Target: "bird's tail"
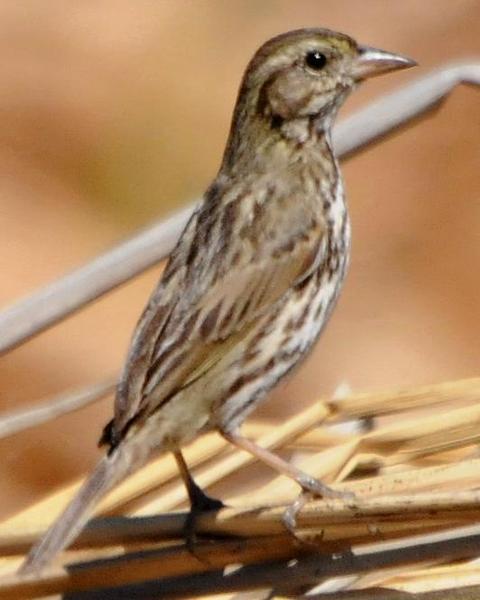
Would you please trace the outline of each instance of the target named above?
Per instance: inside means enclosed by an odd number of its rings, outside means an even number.
[[[41,539],[33,546],[18,572],[21,576],[36,575],[60,552],[68,546],[78,535],[88,519],[93,508],[108,491],[146,461],[147,457],[137,454],[127,443],[122,444],[110,455],[103,458],[64,511],[50,527]]]

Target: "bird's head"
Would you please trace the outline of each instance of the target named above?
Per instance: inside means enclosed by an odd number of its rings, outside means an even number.
[[[243,78],[234,115],[229,143],[227,147],[226,158],[227,164],[235,156],[262,144],[264,140],[271,140],[275,129],[282,137],[292,139],[296,142],[303,142],[312,131],[328,131],[340,107],[351,90],[362,80],[380,74],[413,66],[415,62],[403,56],[381,50],[360,45],[349,36],[325,29],[316,28],[298,30],[285,33],[273,38],[260,47],[250,62]]]
[[[331,113],[342,103],[348,93],[361,80],[383,73],[413,66],[415,62],[403,56],[360,45],[347,35],[324,29],[302,29],[280,35],[266,42],[255,54],[246,71],[242,84],[240,94],[250,110],[254,110],[270,120],[273,126],[279,125],[282,121]]]

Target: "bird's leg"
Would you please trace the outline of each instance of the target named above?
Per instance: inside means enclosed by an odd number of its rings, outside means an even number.
[[[344,498],[345,494],[340,491],[335,491],[320,481],[309,475],[283,459],[236,432],[222,432],[223,437],[229,442],[251,454],[264,463],[279,473],[288,477],[298,483],[305,492],[310,492],[317,496],[336,498]]]
[[[222,501],[209,496],[200,488],[191,475],[183,455],[180,450],[173,452],[180,473],[188,494],[190,503],[190,511],[185,524],[185,539],[187,547],[192,554],[201,560],[197,555],[195,551],[196,531],[196,520],[199,514],[208,511],[218,510],[225,506]]]
[[[288,530],[294,533],[296,525],[296,517],[308,500],[313,496],[319,496],[325,498],[335,498],[350,502],[354,499],[354,495],[349,492],[338,491],[331,488],[319,480],[309,475],[288,462],[252,441],[244,437],[236,431],[221,431],[223,437],[228,441],[239,448],[249,453],[279,473],[292,479],[302,488],[302,492],[295,502],[292,503],[286,510],[283,516],[283,521]]]
[[[191,510],[198,513],[213,510],[217,510],[225,506],[222,501],[208,496],[198,485],[194,480],[189,470],[185,460],[180,450],[178,450],[173,453],[183,481],[184,483],[190,500]]]

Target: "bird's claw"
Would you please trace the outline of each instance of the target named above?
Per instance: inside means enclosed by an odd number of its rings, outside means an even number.
[[[355,500],[355,495],[351,492],[333,489],[319,480],[306,474],[303,474],[298,477],[297,481],[304,492],[308,492],[315,496],[327,499],[338,499],[346,502]]]
[[[298,537],[296,532],[297,520],[298,515],[309,501],[316,497],[328,499],[337,499],[349,504],[356,501],[356,497],[354,493],[346,491],[336,490],[328,486],[317,479],[306,474],[300,476],[297,481],[302,488],[302,492],[298,496],[295,501],[290,504],[283,513],[282,520],[287,530],[298,540]]]
[[[184,530],[184,534],[186,547],[190,554],[204,564],[209,564],[204,557],[200,556],[197,550],[197,543],[196,524],[198,516],[207,512],[217,511],[226,506],[221,500],[211,497],[206,494],[197,485],[194,490],[194,493],[191,497],[192,504],[185,523]]]
[[[282,516],[282,520],[284,525],[288,531],[290,533],[297,539],[298,537],[296,531],[297,517],[307,502],[313,498],[313,494],[309,492],[302,491],[296,499],[287,507]]]

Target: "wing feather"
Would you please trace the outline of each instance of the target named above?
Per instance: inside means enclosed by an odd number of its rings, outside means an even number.
[[[154,412],[165,400],[209,371],[234,345],[238,344],[256,323],[261,318],[317,268],[322,261],[326,251],[325,228],[323,221],[312,217],[311,213],[301,213],[298,209],[291,215],[284,215],[275,225],[275,234],[266,239],[256,239],[270,223],[275,207],[271,211],[263,210],[263,218],[250,227],[243,245],[245,249],[240,259],[232,252],[225,251],[225,240],[216,235],[218,252],[211,246],[198,248],[192,253],[191,246],[205,241],[201,231],[206,222],[201,220],[201,214],[188,226],[156,291],[139,324],[122,380],[124,389],[118,394],[115,427],[119,432],[139,414]],[[224,221],[225,207],[220,207],[220,215],[209,222],[210,234],[215,225]],[[200,268],[185,264],[185,257],[193,255],[202,263]],[[194,276],[202,273],[202,280]]]

